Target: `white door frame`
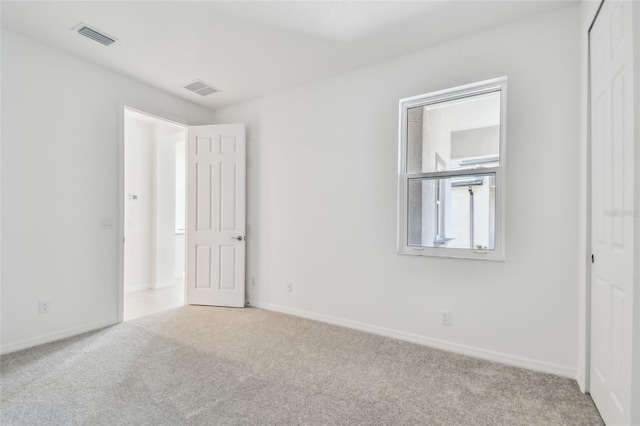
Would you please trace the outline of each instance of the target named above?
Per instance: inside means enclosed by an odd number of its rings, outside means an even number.
[[[592,235],[591,228],[592,224],[591,209],[591,180],[592,176],[591,163],[591,90],[590,55],[591,51],[590,40],[590,31],[601,8],[604,0],[597,2],[586,3],[592,7],[587,13],[582,29],[584,58],[583,63],[584,68],[583,73],[584,106],[585,110],[583,133],[586,141],[585,151],[582,157],[585,169],[584,204],[583,203],[584,213],[581,221],[584,225],[584,239],[581,245],[585,248],[580,254],[580,265],[584,275],[582,281],[581,289],[582,293],[579,297],[579,312],[582,320],[579,324],[579,353],[577,379],[581,392],[590,393],[590,376],[591,319],[591,239]]]
[[[159,111],[150,105],[141,105],[137,103],[124,101],[120,100],[118,105],[119,127],[118,166],[118,216],[117,220],[118,250],[118,300],[117,304],[118,308],[117,318],[119,323],[123,322],[124,316],[124,246],[125,224],[125,165],[124,161],[125,145],[125,113],[127,109],[136,111],[149,116],[187,128],[190,124],[185,120],[179,117],[172,116],[164,111]],[[185,265],[186,263],[186,245],[185,243]]]

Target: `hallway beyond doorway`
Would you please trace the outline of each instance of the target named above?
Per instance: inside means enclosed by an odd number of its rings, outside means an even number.
[[[127,321],[184,305],[184,284],[158,289],[147,289],[124,294],[124,321]]]

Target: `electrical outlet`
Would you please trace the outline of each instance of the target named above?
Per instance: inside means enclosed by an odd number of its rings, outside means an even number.
[[[292,282],[288,282],[286,286],[286,292],[292,292],[292,288],[293,286]]]
[[[251,281],[251,287],[255,287],[256,285],[256,281],[255,277],[252,277],[250,283]]]
[[[440,310],[440,324],[448,326],[451,325],[451,312],[442,310],[441,312]]]
[[[39,313],[42,314],[49,313],[50,309],[50,305],[49,301],[45,301],[43,300],[39,302]]]

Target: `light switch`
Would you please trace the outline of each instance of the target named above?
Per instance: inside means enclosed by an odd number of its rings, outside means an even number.
[[[101,219],[101,228],[104,229],[109,229],[113,228],[113,218],[109,217],[107,217]]]

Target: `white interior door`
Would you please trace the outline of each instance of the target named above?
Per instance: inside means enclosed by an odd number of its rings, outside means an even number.
[[[246,158],[245,131],[243,124],[195,126],[188,128],[188,165],[187,278],[187,304],[243,307],[245,303],[245,181]]]
[[[592,176],[592,247],[594,258],[591,277],[591,341],[590,392],[605,422],[610,425],[630,424],[631,394],[631,360],[633,289],[633,215],[634,167],[633,124],[632,15],[630,2],[607,0],[603,4],[590,33]]]

